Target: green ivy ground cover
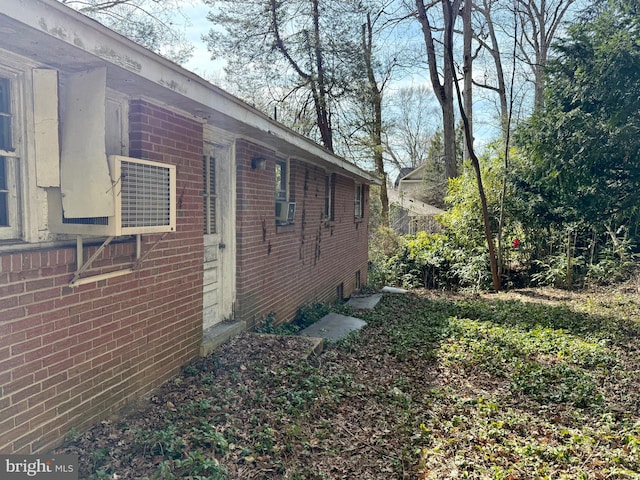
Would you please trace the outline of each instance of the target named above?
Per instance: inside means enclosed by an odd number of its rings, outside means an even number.
[[[318,357],[303,358],[304,340],[297,337],[244,334],[223,345],[219,351],[186,367],[183,373],[161,388],[146,409],[75,435],[59,452],[80,454],[83,478],[235,479],[240,478],[325,479],[435,479],[458,478],[491,479],[640,479],[640,296],[631,292],[572,293],[540,289],[485,296],[438,294],[423,291],[402,295],[386,295],[373,312],[357,312],[369,324],[358,334],[329,347]]]

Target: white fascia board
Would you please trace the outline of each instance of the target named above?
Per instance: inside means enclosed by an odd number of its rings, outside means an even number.
[[[261,112],[225,91],[209,83],[197,75],[131,41],[94,20],[54,0],[0,0],[0,14],[5,15],[74,47],[163,87],[171,90],[205,107],[216,111],[248,126],[274,136],[341,170],[374,184],[382,184],[379,178],[364,171],[343,159],[334,155],[305,137],[276,122]]]

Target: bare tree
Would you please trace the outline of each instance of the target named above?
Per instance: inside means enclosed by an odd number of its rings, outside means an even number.
[[[507,88],[503,63],[503,55],[501,50],[505,36],[503,31],[497,31],[498,26],[506,21],[511,26],[511,22],[502,13],[500,6],[500,0],[481,0],[476,3],[476,11],[480,14],[483,19],[482,24],[475,33],[475,38],[484,51],[488,52],[492,60],[494,71],[492,76],[494,83],[489,83],[488,79],[489,75],[485,75],[485,82],[475,82],[476,86],[495,92],[499,100],[500,120],[502,135],[505,139],[507,132],[507,120],[509,113],[507,98]]]
[[[315,0],[204,0],[212,9],[207,17],[215,26],[205,38],[213,57],[227,60],[226,71],[229,79],[237,84],[240,91],[258,92],[258,96],[272,96],[272,108],[288,112],[287,123],[294,128],[302,125],[303,133],[316,138],[330,151],[336,151],[334,122],[341,101],[346,95],[362,63],[361,44],[359,28],[362,18],[360,6],[338,1],[322,2]]]
[[[441,122],[437,104],[432,91],[426,84],[401,88],[388,96],[389,111],[388,118],[390,123],[385,132],[385,148],[390,156],[392,162],[396,168],[410,167],[415,168],[426,162],[429,155],[429,147],[437,129]]]
[[[361,26],[361,41],[360,45],[361,55],[360,70],[349,93],[351,111],[344,111],[345,124],[349,127],[338,133],[342,136],[346,132],[345,142],[354,157],[366,157],[365,162],[370,165],[373,159],[373,168],[378,176],[384,181],[380,189],[381,223],[388,227],[387,163],[397,163],[393,153],[388,147],[387,140],[389,132],[391,106],[389,102],[388,86],[404,66],[403,56],[398,43],[385,43],[382,39],[391,36],[398,40],[393,31],[397,25],[393,8],[388,8],[395,0],[384,0],[380,2],[373,2],[367,5],[363,13],[364,21]]]
[[[548,58],[551,45],[561,29],[564,20],[570,8],[580,0],[513,0],[516,11],[520,18],[520,22],[523,26],[519,40],[519,48],[522,58],[531,69],[533,74],[534,90],[534,109],[544,106],[544,73]]]
[[[464,149],[464,159],[471,159],[471,153],[468,147],[469,144],[473,145],[473,64],[472,43],[473,37],[472,18],[473,2],[470,0],[465,0],[461,12],[463,23],[463,80],[464,84],[463,91],[464,108],[468,121],[469,126],[468,133],[465,129],[465,135],[471,135],[470,142],[465,142]]]
[[[180,7],[185,3],[178,0],[58,0],[62,3],[91,17],[145,47],[178,63],[184,63],[192,56],[193,46],[186,40],[186,28],[189,24],[189,20]]]

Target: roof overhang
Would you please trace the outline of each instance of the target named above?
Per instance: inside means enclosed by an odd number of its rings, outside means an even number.
[[[0,5],[0,33],[2,37],[1,47],[31,59],[37,64],[49,66],[64,72],[76,72],[98,67],[106,67],[108,86],[133,97],[140,96],[143,91],[145,97],[154,98],[197,117],[218,128],[243,136],[256,139],[281,153],[343,174],[365,183],[382,184],[377,176],[363,170],[298,133],[280,124],[241,100],[193,73],[131,41],[95,21],[55,0],[1,0]]]

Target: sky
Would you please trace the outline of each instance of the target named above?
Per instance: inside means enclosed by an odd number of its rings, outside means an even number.
[[[209,7],[196,0],[186,2],[182,7],[183,12],[189,19],[190,25],[186,27],[186,37],[195,47],[193,55],[190,60],[183,65],[186,69],[191,71],[208,80],[221,77],[222,75],[223,62],[211,60],[206,45],[202,40],[202,36],[207,34],[211,28],[212,24],[205,18],[209,11]]]

